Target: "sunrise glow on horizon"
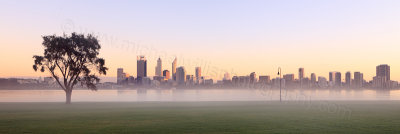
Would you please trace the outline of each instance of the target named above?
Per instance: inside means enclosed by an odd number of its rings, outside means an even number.
[[[143,54],[147,58],[148,75],[153,77],[156,64],[159,57],[163,60],[163,69],[171,70],[173,58],[178,57],[178,66],[185,66],[188,74],[194,74],[196,66],[203,67],[203,75],[220,80],[226,72],[235,75],[248,75],[252,72],[262,75],[269,75],[276,78],[277,67],[281,67],[284,74],[293,74],[297,77],[298,68],[305,68],[305,76],[309,78],[311,73],[328,78],[328,72],[337,71],[343,74],[348,71],[353,72],[358,71],[364,73],[364,79],[369,81],[375,76],[376,66],[382,64],[388,64],[391,68],[391,80],[400,81],[400,24],[400,1],[371,1],[367,0],[345,1],[296,1],[292,0],[278,1],[185,1],[177,0],[175,1],[133,1],[124,3],[108,1],[77,1],[73,2],[29,1],[22,3],[15,1],[1,1],[0,6],[0,38],[0,62],[4,63],[0,69],[0,77],[16,77],[25,76],[40,77],[48,74],[36,72],[32,68],[33,62],[32,55],[43,55],[42,36],[75,32],[80,33],[92,33],[98,37],[102,46],[99,56],[106,60],[106,66],[110,69],[106,77],[115,77],[117,73],[117,68],[121,67],[131,75],[136,75],[136,57]]]

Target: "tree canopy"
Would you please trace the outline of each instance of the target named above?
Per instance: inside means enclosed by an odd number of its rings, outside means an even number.
[[[99,51],[101,47],[97,38],[90,34],[86,35],[82,34],[73,33],[69,36],[65,34],[62,36],[51,35],[49,36],[43,36],[44,55],[40,56],[37,55],[33,56],[34,62],[33,69],[36,71],[40,70],[42,72],[48,71],[55,80],[67,94],[67,103],[70,103],[71,96],[68,96],[72,91],[75,85],[79,83],[84,86],[92,90],[97,90],[96,83],[98,83],[100,79],[97,77],[96,72],[100,75],[105,75],[108,69],[105,65],[105,60],[98,57]]]

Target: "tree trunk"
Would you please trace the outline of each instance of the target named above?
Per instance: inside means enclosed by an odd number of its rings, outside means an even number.
[[[66,92],[66,104],[71,104],[71,102],[72,90],[68,90],[64,92]]]

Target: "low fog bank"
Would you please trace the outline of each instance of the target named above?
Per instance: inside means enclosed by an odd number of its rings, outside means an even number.
[[[130,102],[153,101],[169,102],[172,101],[249,101],[276,101],[280,100],[287,101],[307,101],[330,100],[338,100],[342,101],[353,100],[365,100],[369,101],[374,100],[400,100],[400,90],[383,90],[361,89],[352,90],[346,89],[282,89],[281,91],[278,89],[144,89],[106,90],[100,89],[96,91],[93,91],[85,89],[77,89],[72,92],[72,102]],[[0,90],[0,102],[65,102],[65,91],[58,89],[45,90],[37,89],[31,90]]]

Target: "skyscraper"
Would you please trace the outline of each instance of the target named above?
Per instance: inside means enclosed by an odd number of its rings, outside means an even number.
[[[176,72],[177,62],[177,58],[175,58],[172,64],[172,74],[173,80],[176,80]]]
[[[352,84],[354,88],[361,88],[362,87],[363,79],[363,74],[359,72],[354,72],[354,80],[353,84]]]
[[[270,76],[259,76],[259,82],[263,84],[269,84],[271,80],[270,81]]]
[[[256,72],[252,72],[250,75],[250,83],[256,83],[257,81],[257,77],[255,73]]]
[[[285,79],[285,81],[289,83],[294,81],[294,74],[285,74],[284,76],[283,74],[283,79]]]
[[[316,74],[315,73],[311,73],[310,79],[311,77],[311,82],[314,83],[317,81],[316,78]]]
[[[163,73],[164,78],[168,80],[170,79],[170,72],[168,70],[164,70]]]
[[[309,86],[313,87],[316,87],[317,82],[316,75],[315,73],[311,73],[310,80],[311,78],[311,85]]]
[[[318,77],[318,84],[317,84],[319,88],[327,88],[328,86],[328,85],[327,81],[325,77]]]
[[[138,56],[137,59],[137,78],[139,81],[139,83],[142,78],[147,77],[147,61],[145,57],[143,56]]]
[[[387,78],[386,79],[386,81],[390,81],[390,66],[389,66],[386,64],[382,64],[376,67],[376,76],[383,77]]]
[[[351,76],[351,72],[346,72],[345,77],[345,84],[347,88],[350,88],[351,86],[351,80],[352,80]]]
[[[185,84],[186,80],[186,72],[184,67],[182,65],[180,68],[179,66],[176,70],[176,80],[180,85]]]
[[[195,73],[196,79],[200,79],[201,75],[201,67],[196,67],[195,69]]]
[[[342,83],[341,74],[340,72],[336,72],[335,77],[335,86],[337,87],[341,87]]]
[[[186,85],[193,85],[194,83],[194,76],[192,75],[186,75],[186,82],[185,80]]]
[[[329,80],[330,86],[340,87],[342,82],[341,77],[341,73],[339,72],[329,72]]]
[[[300,82],[300,88],[303,88],[303,84],[304,72],[304,68],[299,68],[299,71],[298,78]]]
[[[389,66],[386,64],[381,64],[376,67],[376,75],[373,79],[373,87],[378,88],[382,88],[384,89],[391,88],[390,71],[390,66]]]
[[[158,58],[157,62],[157,66],[155,68],[155,75],[158,76],[162,76],[162,62],[160,58]]]
[[[329,82],[334,82],[335,80],[335,76],[336,72],[329,72]]]
[[[304,79],[304,68],[299,68],[298,80],[299,79],[300,81],[303,77]]]
[[[126,78],[125,79],[126,75],[123,71],[123,68],[118,68],[117,71],[117,84],[122,84],[123,82]]]
[[[196,67],[195,70],[196,84],[200,84],[202,82],[201,77],[202,79],[201,74],[201,67]]]

